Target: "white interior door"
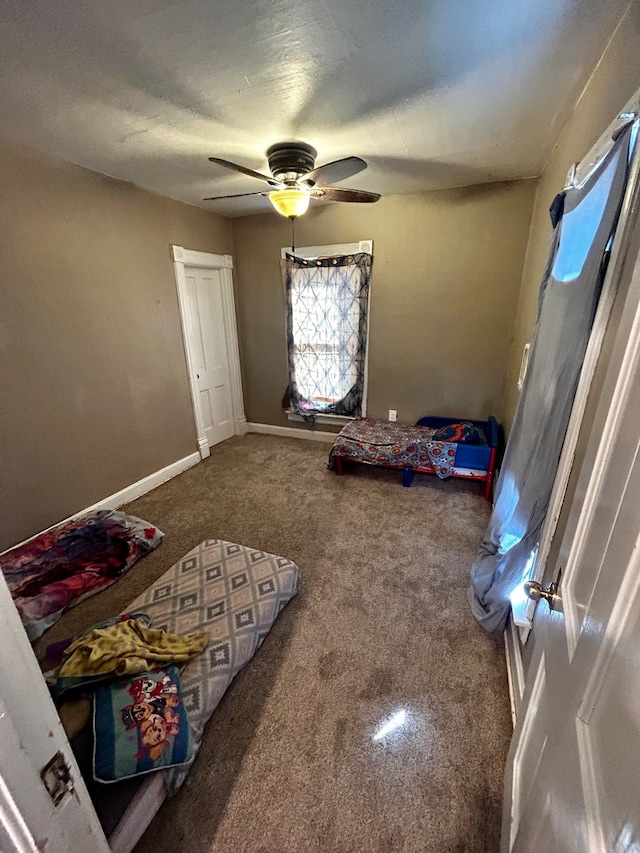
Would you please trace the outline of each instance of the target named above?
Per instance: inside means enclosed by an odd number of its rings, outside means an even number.
[[[0,622],[0,852],[5,853],[88,853],[109,853],[109,849],[67,739],[4,579],[0,572],[0,609],[4,615]],[[48,792],[40,772],[57,754],[68,769],[70,783],[59,787],[60,798],[57,806]],[[50,786],[55,786],[55,775],[53,771],[46,776]]]
[[[551,570],[559,591],[552,611],[544,601],[538,605],[535,622],[536,648],[507,765],[502,850],[517,853],[545,850],[566,853],[637,853],[640,849],[640,790],[637,785],[640,762],[640,459],[640,315],[636,291],[640,278],[637,261],[629,297],[637,299],[631,315],[629,337],[622,335],[612,359],[558,559]]]
[[[195,373],[196,400],[203,432],[210,447],[234,435],[234,429],[229,362],[223,312],[221,269],[186,267],[185,272],[189,332],[187,343],[191,357],[191,368]]]

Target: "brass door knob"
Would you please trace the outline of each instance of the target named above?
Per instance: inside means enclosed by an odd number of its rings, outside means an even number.
[[[546,590],[540,583],[534,581],[527,581],[524,585],[524,592],[527,597],[534,601],[538,601],[544,599],[548,604],[550,609],[553,610],[559,597],[557,594],[557,584],[553,581]]]

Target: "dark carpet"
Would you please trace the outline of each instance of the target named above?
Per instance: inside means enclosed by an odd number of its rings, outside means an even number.
[[[417,475],[411,488],[402,488],[399,473],[355,465],[341,478],[325,469],[329,444],[251,434],[216,445],[209,459],[122,509],[157,524],[167,534],[164,543],[112,588],[78,606],[45,636],[47,644],[119,611],[188,550],[206,538],[221,538],[285,556],[300,565],[300,594],[286,607],[255,657],[233,683],[209,724],[199,756],[179,794],[166,802],[135,849],[136,853],[230,851],[277,853],[284,851],[422,851],[426,853],[492,853],[498,850],[503,771],[511,728],[503,644],[481,631],[467,605],[468,571],[490,513],[477,484]]]

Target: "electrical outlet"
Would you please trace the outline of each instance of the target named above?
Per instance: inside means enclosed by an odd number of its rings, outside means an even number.
[[[397,410],[390,409],[389,412],[388,418],[390,422],[396,422],[397,420]]]

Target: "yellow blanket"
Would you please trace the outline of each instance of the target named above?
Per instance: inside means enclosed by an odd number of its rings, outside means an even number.
[[[181,663],[201,654],[210,640],[206,632],[185,635],[173,634],[150,627],[143,620],[129,619],[106,628],[94,629],[74,642],[65,650],[63,663],[58,674],[63,677],[93,676],[111,673],[115,675],[136,674],[171,663]]]

